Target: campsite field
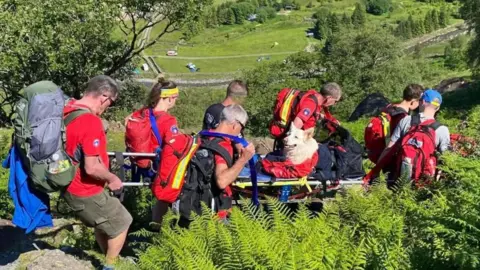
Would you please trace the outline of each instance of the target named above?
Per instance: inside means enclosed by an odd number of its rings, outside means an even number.
[[[300,0],[301,9],[287,12],[281,11],[275,19],[270,20],[263,24],[245,21],[243,25],[223,25],[213,29],[206,29],[198,35],[185,42],[180,42],[183,36],[181,31],[167,34],[156,44],[144,52],[148,56],[158,56],[155,60],[162,70],[168,73],[189,73],[186,64],[191,62],[201,69],[198,73],[199,77],[202,72],[222,72],[229,73],[236,72],[240,69],[252,68],[258,65],[257,59],[259,55],[271,56],[270,60],[282,60],[292,53],[304,50],[310,44],[319,44],[323,42],[306,36],[306,31],[314,26],[310,19],[313,13],[324,7],[340,15],[345,13],[349,16],[353,13],[357,0],[325,1],[318,1]],[[434,8],[438,10],[443,8],[453,15],[458,8],[456,3],[431,4],[412,0],[393,0],[393,8],[391,12],[378,16],[367,14],[367,20],[369,24],[379,24],[385,27],[395,27],[399,21],[407,19],[410,14],[416,19],[423,18],[427,12]],[[150,38],[154,38],[161,30],[161,25],[151,30]],[[166,56],[167,50],[177,50],[178,56]],[[449,24],[460,22],[451,16]],[[215,4],[220,4],[227,0],[214,0]],[[305,7],[311,2],[313,6],[312,8]],[[225,58],[230,56],[239,58]]]

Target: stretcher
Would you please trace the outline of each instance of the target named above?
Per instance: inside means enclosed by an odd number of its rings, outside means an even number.
[[[362,178],[347,179],[331,180],[317,179],[313,177],[293,178],[277,178],[257,171],[257,185],[259,189],[259,198],[274,197],[280,198],[282,202],[298,202],[326,195],[327,193],[334,192],[346,186],[359,185],[363,183]],[[248,167],[244,167],[237,178],[237,182],[233,183],[235,197],[250,197],[252,184],[250,177],[250,171]],[[134,157],[155,157],[155,153],[108,152],[108,155],[116,159],[121,157],[125,158]],[[123,187],[149,187],[152,182],[134,182],[124,179]],[[129,166],[124,166],[123,176],[125,171],[129,170]],[[125,164],[124,161],[120,163]]]

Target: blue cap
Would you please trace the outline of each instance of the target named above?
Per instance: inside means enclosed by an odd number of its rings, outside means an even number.
[[[442,98],[441,94],[437,91],[432,89],[427,89],[423,94],[421,100],[428,103],[438,106],[440,106],[442,102]]]

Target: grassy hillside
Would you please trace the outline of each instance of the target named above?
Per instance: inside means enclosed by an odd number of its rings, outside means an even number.
[[[349,17],[352,13],[358,0],[324,1],[313,1],[303,0],[299,2],[302,6],[300,11],[280,12],[276,19],[270,20],[263,24],[245,21],[243,25],[220,26],[214,29],[207,29],[184,44],[179,43],[182,37],[182,32],[177,32],[165,35],[159,43],[144,52],[148,55],[158,56],[155,60],[163,70],[169,73],[189,73],[186,64],[191,62],[201,68],[199,74],[203,72],[235,72],[239,69],[254,67],[257,63],[258,55],[271,55],[272,59],[281,60],[293,52],[302,51],[309,43],[318,44],[323,42],[305,36],[306,31],[313,26],[313,22],[305,20],[311,18],[312,14],[324,7],[339,15],[346,13]],[[399,21],[407,19],[410,14],[416,19],[423,18],[427,12],[434,8],[438,10],[442,8],[446,9],[450,15],[455,14],[458,8],[458,3],[430,4],[413,0],[393,0],[393,10],[385,14],[378,16],[367,14],[367,23],[395,27]],[[218,57],[221,56],[244,56],[241,60],[234,58],[214,59],[216,58],[195,59],[199,57]],[[166,57],[166,50],[176,49],[179,57]],[[152,30],[150,38],[155,37],[161,29],[161,24]],[[449,23],[453,24],[461,21],[451,17]],[[305,8],[311,1],[314,7]],[[219,0],[214,3],[219,4],[226,1]],[[277,41],[278,46],[271,46]]]

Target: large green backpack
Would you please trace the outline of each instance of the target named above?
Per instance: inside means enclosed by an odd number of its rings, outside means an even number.
[[[50,81],[41,81],[30,85],[23,90],[23,97],[16,103],[14,108],[16,115],[13,121],[14,129],[13,142],[18,152],[23,164],[24,168],[35,188],[48,193],[58,191],[68,186],[75,175],[77,167],[73,165],[71,158],[65,153],[65,126],[82,114],[89,113],[87,110],[76,110],[69,114],[63,120],[63,111],[68,98],[58,86]]]

